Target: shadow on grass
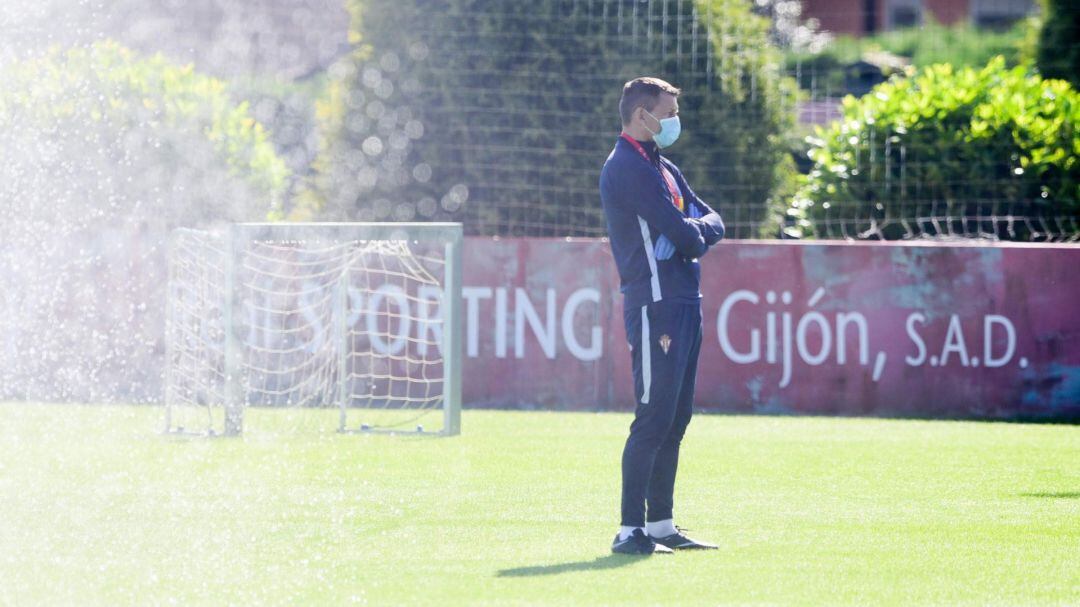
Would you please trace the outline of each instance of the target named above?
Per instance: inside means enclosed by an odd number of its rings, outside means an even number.
[[[569,572],[611,569],[628,565],[651,557],[648,555],[632,555],[610,554],[605,556],[598,557],[592,560],[545,565],[522,567],[500,570],[495,577],[523,577],[560,574]]]
[[[1027,493],[1020,494],[1024,497],[1046,498],[1069,499],[1080,499],[1080,491],[1075,491],[1073,492],[1049,492]]]

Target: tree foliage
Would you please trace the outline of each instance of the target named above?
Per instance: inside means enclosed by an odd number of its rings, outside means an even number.
[[[768,41],[769,24],[740,0],[686,0],[650,2],[539,0],[520,6],[482,0],[351,0],[353,54],[331,72],[336,78],[319,110],[324,142],[310,186],[292,216],[373,219],[451,218],[465,221],[470,232],[515,235],[603,235],[597,183],[600,169],[620,129],[617,106],[623,82],[640,75],[657,75],[682,88],[683,137],[670,151],[702,197],[726,211],[726,217],[744,237],[766,215],[766,205],[786,169],[780,138],[788,119],[783,107],[790,89],[777,73],[778,59]]]
[[[911,224],[929,217],[942,219],[936,227],[921,226],[920,232],[972,231],[951,221],[966,216],[996,217],[1023,216],[1077,220],[1080,209],[1080,95],[1064,81],[1042,79],[1023,66],[1009,68],[1000,56],[981,69],[957,69],[945,63],[926,67],[912,77],[893,79],[861,98],[845,97],[842,119],[824,128],[818,128],[810,154],[815,164],[790,213],[800,218],[803,231],[840,222],[861,226],[856,231],[865,236],[896,238],[910,233]],[[1002,238],[1029,238],[1037,235],[1027,226],[1004,221],[977,229]]]
[[[154,398],[137,375],[157,372],[143,363],[159,349],[165,299],[165,243],[170,228],[240,220],[263,220],[280,202],[288,172],[259,124],[227,95],[223,83],[157,57],[142,58],[115,43],[103,42],[88,47],[59,50],[0,68],[0,204],[5,216],[0,232],[0,287],[4,294],[0,332],[11,347],[25,355],[4,360],[0,389],[1,395],[40,398]],[[145,385],[157,389],[159,378],[146,377]]]
[[[246,105],[233,102],[222,82],[196,73],[191,66],[175,66],[160,56],[142,58],[116,43],[104,42],[85,48],[55,49],[43,57],[12,64],[0,71],[0,131],[5,140],[6,155],[0,169],[8,174],[7,188],[14,202],[32,193],[55,202],[38,211],[57,210],[82,221],[87,215],[74,216],[71,201],[82,198],[86,203],[109,201],[109,215],[158,220],[167,218],[174,224],[227,219],[259,219],[279,205],[288,170],[277,156],[262,126],[251,118]],[[57,189],[48,193],[11,190],[22,182],[44,177],[38,185]],[[89,187],[94,200],[86,196]]]
[[[1080,88],[1080,9],[1075,0],[1045,0],[1045,15],[1039,37],[1037,55],[1037,65],[1044,78],[1056,78],[1069,81],[1074,88]]]

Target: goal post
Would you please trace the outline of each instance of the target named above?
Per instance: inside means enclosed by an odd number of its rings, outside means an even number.
[[[446,435],[460,434],[462,347],[462,225],[455,223],[244,223],[215,232],[177,229],[170,240],[166,340],[165,432],[240,435],[251,407],[322,411],[337,409],[337,429],[341,432],[409,432]],[[442,410],[437,431],[429,414]],[[416,420],[430,422],[427,430]]]

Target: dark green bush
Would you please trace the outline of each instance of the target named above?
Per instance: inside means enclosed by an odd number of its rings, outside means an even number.
[[[311,183],[292,216],[373,219],[458,218],[474,233],[553,235],[600,235],[605,232],[597,187],[600,169],[620,130],[617,106],[623,82],[639,75],[657,75],[682,88],[683,137],[670,151],[700,195],[725,211],[734,234],[753,235],[786,168],[781,137],[788,123],[776,53],[767,42],[768,24],[740,0],[679,0],[668,3],[542,1],[511,3],[471,0],[354,0],[352,36],[357,48],[349,60],[331,70],[336,78],[318,112],[325,140]]]
[[[861,98],[846,97],[843,103],[843,119],[825,128],[819,128],[811,150],[814,166],[791,211],[805,234],[896,238],[916,234],[962,234],[1024,239],[1037,237],[1041,224],[1019,221],[1025,217],[1063,226],[1076,221],[1080,207],[1080,95],[1063,80],[1043,80],[1023,66],[1009,69],[999,57],[981,69],[957,69],[945,64],[926,67],[910,78],[893,79]],[[960,217],[986,219],[966,223]]]
[[[1045,0],[1046,15],[1043,22],[1038,41],[1037,60],[1038,68],[1045,78],[1055,78],[1067,80],[1076,88],[1080,88],[1080,8],[1075,0]]]

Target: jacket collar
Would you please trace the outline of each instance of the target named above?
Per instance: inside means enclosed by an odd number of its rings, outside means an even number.
[[[651,140],[647,141],[633,140],[645,151],[652,163],[656,164],[659,162],[660,152],[659,148],[655,142]],[[622,140],[633,149],[633,145],[628,141],[626,141],[627,137],[620,135],[620,140]],[[633,153],[639,153],[635,148]]]

